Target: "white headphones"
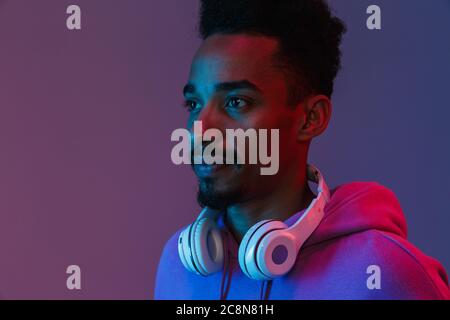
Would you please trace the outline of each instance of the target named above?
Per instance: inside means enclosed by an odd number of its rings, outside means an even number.
[[[290,271],[295,263],[299,250],[321,222],[324,214],[324,208],[330,197],[329,190],[319,170],[312,165],[308,165],[307,172],[308,180],[318,183],[318,194],[297,222],[290,227],[281,221],[271,220],[264,220],[257,223],[246,232],[239,246],[238,258],[241,269],[249,278],[256,280],[269,280],[283,275]],[[220,213],[205,207],[195,221],[180,233],[178,247],[180,258],[183,264],[189,271],[206,276],[221,270],[224,262],[224,249],[221,232],[216,223],[218,217]]]

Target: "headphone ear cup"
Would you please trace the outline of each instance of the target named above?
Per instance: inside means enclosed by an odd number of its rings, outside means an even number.
[[[191,272],[193,272],[198,273],[195,268],[193,264],[192,254],[190,245],[189,244],[189,233],[192,227],[192,223],[182,231],[179,236],[178,243],[178,250],[180,259],[185,268]]]
[[[298,253],[293,235],[286,228],[281,230],[273,230],[261,237],[256,254],[256,258],[260,271],[271,278],[281,276],[289,272],[295,263]]]
[[[219,271],[222,269],[224,260],[224,250],[222,237],[220,231],[213,220],[206,218],[196,221],[196,222],[191,233],[191,249],[193,260],[200,274],[206,276]]]
[[[238,255],[238,259],[240,267],[243,272],[247,277],[252,278],[252,277],[248,270],[246,262],[245,263],[249,241],[252,237],[254,233],[260,226],[265,224],[271,221],[272,220],[262,220],[257,223],[250,228],[245,234],[239,246]]]
[[[288,228],[285,224],[279,221],[271,220],[263,220],[254,225],[248,230],[240,244],[239,251],[239,263],[243,272],[250,278],[256,280],[272,280],[271,276],[264,273],[259,266],[260,262],[257,255],[259,245],[262,238],[271,231]]]

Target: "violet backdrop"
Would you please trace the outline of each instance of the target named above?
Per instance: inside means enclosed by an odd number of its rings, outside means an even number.
[[[198,0],[71,0],[0,0],[0,299],[152,299],[155,273],[163,245],[173,232],[192,221],[200,209],[195,202],[196,182],[189,166],[174,166],[170,158],[172,130],[185,126],[187,114],[181,106],[181,90],[187,77],[190,61],[200,42],[196,33]],[[310,160],[322,169],[331,187],[350,181],[375,180],[391,188],[399,198],[408,221],[410,240],[426,253],[440,260],[450,272],[449,234],[450,126],[450,0],[396,0],[335,0],[330,3],[349,28],[343,44],[343,67],[335,86],[333,119],[327,132],[313,143]],[[82,12],[82,31],[69,31],[66,27],[66,8],[71,4],[80,5]],[[371,31],[366,28],[366,8],[373,3],[382,8],[382,30]],[[66,267],[72,264],[80,265],[82,272],[82,289],[70,291],[66,288]]]

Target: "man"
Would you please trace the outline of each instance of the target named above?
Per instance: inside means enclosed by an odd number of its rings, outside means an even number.
[[[189,113],[188,128],[192,130],[195,121],[201,121],[203,130],[214,128],[224,132],[228,129],[279,129],[279,171],[273,175],[260,175],[260,164],[194,164],[193,168],[199,182],[198,202],[202,206],[220,213],[215,223],[223,236],[224,248],[212,248],[210,237],[204,240],[204,248],[224,255],[222,264],[217,273],[205,274],[192,260],[194,272],[187,271],[186,259],[193,259],[191,253],[180,259],[178,245],[183,241],[179,236],[185,229],[189,242],[197,236],[190,227],[179,230],[168,242],[163,251],[157,274],[155,293],[155,299],[449,299],[447,275],[438,261],[424,255],[406,240],[406,223],[398,201],[391,191],[375,183],[349,183],[333,190],[320,223],[301,248],[293,266],[288,273],[277,277],[259,280],[251,279],[239,261],[239,248],[248,230],[263,220],[279,220],[291,226],[300,218],[316,196],[307,183],[308,151],[312,139],[324,132],[331,118],[333,82],[340,67],[340,44],[345,28],[342,22],[332,15],[324,0],[288,0],[284,1],[240,0],[202,0],[200,30],[203,41],[193,60],[188,82],[184,89],[185,105]]]

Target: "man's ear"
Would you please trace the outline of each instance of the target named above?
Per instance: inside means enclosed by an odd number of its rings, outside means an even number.
[[[327,96],[323,95],[315,95],[317,96],[312,96],[306,99],[298,108],[302,108],[302,113],[299,118],[298,137],[297,137],[299,141],[308,141],[317,136],[323,133],[326,129],[329,123],[331,117],[332,109],[332,105],[330,100]]]

